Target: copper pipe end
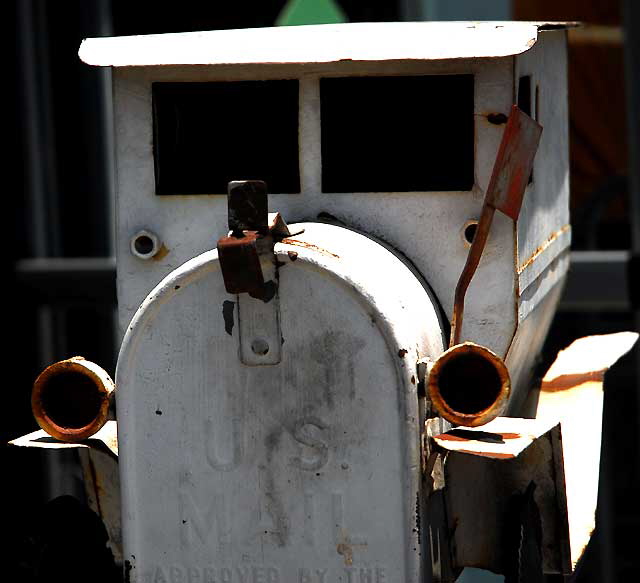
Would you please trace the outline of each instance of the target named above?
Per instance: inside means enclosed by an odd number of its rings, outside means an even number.
[[[500,415],[504,411],[510,394],[511,386],[509,373],[502,359],[487,348],[470,342],[466,342],[454,346],[443,353],[433,365],[430,371],[428,381],[428,391],[431,402],[442,417],[455,424],[472,427],[483,425]]]
[[[96,364],[81,357],[73,358],[55,363],[44,370],[38,377],[33,386],[31,403],[34,416],[40,427],[53,437],[66,442],[76,442],[86,439],[96,433],[107,421],[111,401],[115,386],[108,373]]]

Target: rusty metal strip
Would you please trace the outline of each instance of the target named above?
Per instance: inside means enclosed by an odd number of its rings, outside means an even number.
[[[273,256],[274,250],[274,235],[286,236],[291,235],[285,223],[278,213],[268,214],[268,197],[266,184],[262,181],[254,180],[230,182],[228,186],[228,218],[230,233],[219,240],[217,246],[223,278],[227,292],[235,295],[247,292],[251,297],[266,301],[273,296],[273,285],[265,280],[261,264],[261,258]]]
[[[454,306],[451,325],[450,347],[460,342],[462,328],[465,296],[470,283],[478,266],[488,238],[495,210],[499,210],[516,222],[519,215],[525,190],[530,176],[542,129],[540,125],[514,105],[505,128],[483,204],[481,215],[467,259],[455,290]]]
[[[565,224],[565,225],[550,235],[531,255],[518,266],[517,270],[518,276],[527,268],[561,236],[571,230],[571,224]]]
[[[269,242],[256,231],[245,231],[239,236],[229,235],[220,239],[217,246],[220,260],[221,269],[227,292],[231,294],[249,293],[252,297],[261,298],[264,294],[265,283],[260,263],[259,243],[263,243],[269,246]]]

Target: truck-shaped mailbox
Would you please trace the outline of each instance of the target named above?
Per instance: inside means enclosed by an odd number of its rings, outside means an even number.
[[[222,583],[400,583],[455,580],[463,566],[486,568],[520,582],[524,573],[570,573],[591,535],[597,491],[603,371],[636,340],[632,335],[584,339],[564,355],[589,354],[588,371],[559,360],[536,391],[532,371],[556,308],[569,260],[566,24],[517,22],[327,25],[91,39],[82,42],[80,58],[90,65],[113,67],[117,174],[117,269],[118,311],[123,337],[114,385],[101,368],[78,357],[52,365],[35,382],[32,407],[41,427],[65,446],[81,448],[90,501],[106,523],[112,549],[128,581]],[[38,432],[15,441],[17,445],[43,446]],[[580,424],[566,411],[585,405]]]

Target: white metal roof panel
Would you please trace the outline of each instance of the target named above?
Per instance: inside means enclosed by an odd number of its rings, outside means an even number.
[[[355,23],[227,30],[85,39],[80,46],[79,56],[87,64],[101,66],[217,65],[234,64],[285,64],[328,63],[342,61],[433,60],[471,58],[502,57],[523,53],[536,43],[539,30],[547,28],[563,28],[572,24],[564,23],[515,22],[396,22],[392,23]]]

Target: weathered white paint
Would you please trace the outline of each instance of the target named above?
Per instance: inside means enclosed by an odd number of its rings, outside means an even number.
[[[416,517],[416,501],[420,495],[420,424],[416,389],[417,359],[438,356],[444,347],[441,325],[430,294],[401,259],[372,239],[338,226],[306,223],[304,232],[275,245],[279,267],[282,362],[277,366],[244,366],[238,358],[237,325],[229,335],[222,314],[223,302],[236,300],[225,291],[216,251],[209,251],[187,262],[164,279],[143,302],[127,331],[118,360],[117,381],[125,556],[134,565],[132,582],[181,569],[229,569],[236,578],[236,571],[258,569],[268,581],[296,581],[310,573],[316,582],[323,571],[330,582],[354,569],[373,573],[373,581],[423,581]]]
[[[188,33],[85,39],[80,47],[79,56],[87,64],[105,66],[201,65],[293,63],[330,63],[348,60],[357,61],[428,60],[501,57],[522,53],[536,44],[540,24],[533,22],[396,22],[392,23],[357,23],[250,29],[208,31]]]
[[[514,87],[517,91],[519,78],[526,75],[531,76],[531,92],[532,114],[544,128],[533,170],[533,181],[527,189],[517,227],[517,270],[520,295],[526,295],[526,301],[520,300],[519,321],[523,321],[546,294],[552,285],[563,279],[568,268],[568,260],[555,265],[551,279],[546,275],[547,283],[543,286],[535,282],[560,255],[568,250],[571,240],[571,232],[569,224],[569,174],[568,123],[566,30],[544,32],[545,42],[536,44],[531,50],[515,57],[515,70]],[[528,289],[537,284],[537,291]]]
[[[475,75],[475,124],[476,138],[475,185],[470,192],[445,192],[325,194],[321,190],[320,121],[319,78],[337,73],[327,65],[303,74],[291,67],[280,67],[275,70],[256,67],[247,71],[227,71],[223,74],[204,67],[121,69],[115,71],[118,178],[118,291],[120,323],[123,331],[139,305],[155,284],[180,264],[214,246],[216,239],[227,232],[226,198],[223,192],[205,196],[156,196],[152,151],[151,86],[152,81],[192,81],[300,78],[300,144],[301,194],[270,194],[270,209],[280,211],[288,223],[314,218],[321,212],[326,212],[354,227],[383,239],[405,254],[430,283],[447,315],[451,316],[455,286],[469,252],[460,233],[466,221],[478,217],[504,126],[490,124],[485,116],[493,111],[508,114],[512,99],[512,64],[509,59],[497,59],[489,62],[465,61],[446,65],[440,62],[422,64],[409,62],[353,67],[347,73],[387,75],[450,74],[469,73]],[[504,355],[515,330],[517,309],[515,293],[515,247],[513,223],[505,217],[497,216],[479,269],[469,289],[466,302],[464,337]],[[169,252],[163,259],[143,263],[129,255],[128,242],[130,236],[142,228],[151,229],[161,237]]]
[[[114,72],[118,209],[117,251],[119,318],[125,336],[118,366],[118,410],[122,449],[125,555],[133,563],[132,580],[205,578],[324,583],[362,567],[372,581],[414,581],[423,577],[415,520],[416,501],[420,491],[419,433],[421,424],[415,385],[417,360],[437,357],[444,346],[435,306],[451,317],[454,290],[469,251],[461,234],[466,222],[478,218],[504,126],[488,122],[488,113],[510,113],[520,71],[533,71],[541,78],[540,120],[545,128],[531,187],[518,226],[498,212],[482,261],[467,294],[463,337],[505,356],[515,338],[506,363],[524,379],[544,338],[566,269],[567,205],[566,106],[547,110],[565,99],[563,31],[543,32],[540,23],[398,23],[213,32],[84,41],[80,55],[87,63],[120,67]],[[150,85],[163,81],[199,82],[296,78],[300,84],[299,134],[300,194],[270,193],[269,205],[291,223],[304,221],[304,232],[276,245],[280,285],[277,303],[262,306],[225,293],[214,246],[227,229],[227,203],[223,192],[200,196],[155,196]],[[333,76],[474,74],[475,163],[473,188],[467,192],[392,192],[325,194],[321,190],[320,78]],[[253,337],[268,335],[270,345],[280,334],[284,340],[273,366],[245,366]],[[143,262],[130,253],[130,238],[144,228],[158,234],[167,252]],[[367,237],[345,228],[313,223],[324,212]],[[234,302],[232,333],[223,317],[223,302]],[[247,309],[257,313],[243,321]]]

